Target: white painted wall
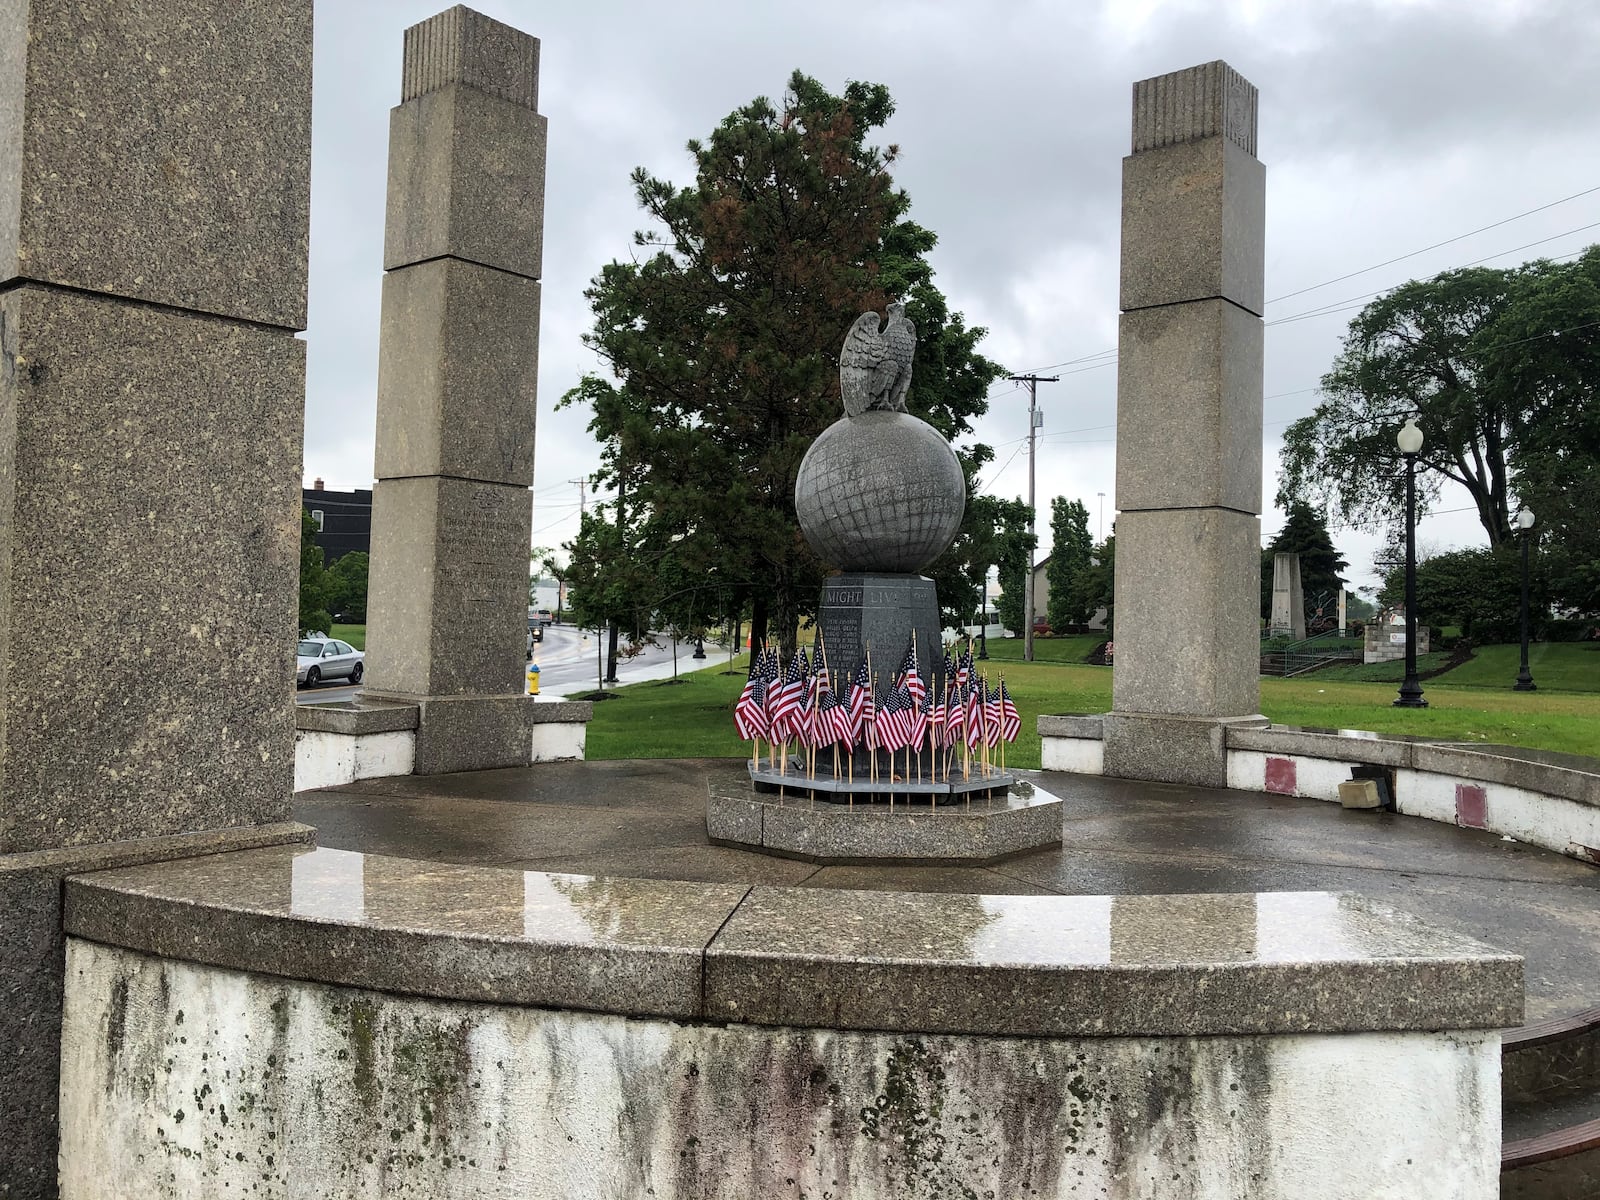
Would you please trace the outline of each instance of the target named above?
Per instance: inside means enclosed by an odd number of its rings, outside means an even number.
[[[113,1180],[119,1200],[239,1196],[555,1200],[656,1196],[662,1200],[753,1200],[774,1197],[1114,1196],[1142,1200],[1491,1200],[1499,1195],[1499,1035],[1485,1032],[1259,1037],[1048,1039],[917,1036],[673,1023],[590,1013],[438,1002],[169,962],[74,939],[69,943],[62,1048],[62,1200],[100,1200]]]
[[[410,730],[354,735],[300,729],[296,735],[295,791],[336,786],[364,779],[412,774],[414,767],[415,731]],[[536,724],[532,730],[532,763],[584,759],[586,744],[586,722]]]
[[[532,763],[583,759],[585,755],[587,726],[584,722],[534,724],[532,731]]]
[[[1227,786],[1234,789],[1259,792],[1267,792],[1266,771],[1268,758],[1289,758],[1295,763],[1296,779],[1295,796],[1338,802],[1338,785],[1351,779],[1352,764],[1335,760],[1286,755],[1247,750],[1228,750],[1227,755]]]
[[[412,774],[414,767],[415,730],[407,730],[355,735],[300,729],[296,734],[296,753],[294,787],[295,791],[341,785],[362,779]]]
[[[1590,848],[1600,847],[1600,809],[1502,784],[1478,783],[1487,793],[1487,829],[1523,842],[1566,853],[1573,843]],[[1451,823],[1456,822],[1456,787],[1464,781],[1453,776],[1403,769],[1397,775],[1398,805],[1401,812]]]
[[[1464,784],[1485,789],[1487,797],[1486,831],[1591,861],[1587,854],[1600,846],[1600,809],[1580,802],[1495,783],[1399,767],[1395,776],[1396,808],[1403,814],[1450,824],[1457,824],[1457,787]],[[1338,784],[1351,778],[1352,763],[1333,759],[1232,749],[1227,752],[1227,787],[1239,790],[1266,793],[1267,758],[1290,758],[1297,765],[1294,795],[1338,802]],[[1097,740],[1046,736],[1040,738],[1043,769],[1103,775],[1103,760]]]
[[[1093,775],[1103,775],[1103,742],[1099,739],[1054,737],[1041,738],[1041,769]]]

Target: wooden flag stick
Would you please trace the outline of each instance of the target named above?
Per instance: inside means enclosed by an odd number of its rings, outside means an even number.
[[[867,739],[867,762],[872,763],[872,782],[877,785],[878,777],[878,675],[872,667],[872,646],[867,646],[867,673],[873,682],[868,684],[872,690],[872,731]]]

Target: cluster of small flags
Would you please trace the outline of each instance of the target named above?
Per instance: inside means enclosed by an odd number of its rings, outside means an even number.
[[[824,647],[819,642],[811,658],[802,646],[783,669],[777,648],[762,646],[732,714],[739,738],[754,742],[753,762],[759,763],[761,739],[769,742],[774,757],[781,746],[786,767],[790,743],[807,753],[808,773],[814,770],[816,751],[830,746],[842,750],[851,755],[857,746],[893,754],[905,749],[910,772],[910,752],[946,751],[933,757],[935,778],[941,757],[947,779],[954,764],[954,751],[961,748],[963,776],[969,775],[971,754],[979,753],[981,772],[988,773],[990,750],[1016,740],[1021,718],[1002,678],[994,688],[975,671],[971,649],[943,656],[943,695],[934,694],[922,679],[914,640],[891,683],[880,693],[867,655],[847,681],[839,679],[843,697],[831,685]]]

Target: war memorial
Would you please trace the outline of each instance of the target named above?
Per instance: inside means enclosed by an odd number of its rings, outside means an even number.
[[[1580,851],[1600,845],[1600,777],[1585,760],[1280,729],[1260,717],[1251,615],[1258,591],[1264,170],[1256,155],[1257,91],[1220,61],[1136,83],[1124,171],[1117,658],[1112,713],[1037,718],[1047,769],[1020,773],[1006,794],[1051,797],[1049,840],[938,860],[863,854],[850,829],[831,850],[717,835],[708,795],[754,802],[759,762],[567,762],[586,707],[532,703],[494,666],[520,645],[545,179],[537,39],[458,5],[407,31],[390,147],[375,531],[374,574],[372,700],[297,720],[277,648],[291,646],[304,379],[311,98],[311,0],[238,5],[0,0],[0,615],[0,1198],[205,1197],[1168,1197],[1269,1200],[1594,1195],[1580,1138],[1533,1135],[1503,1176],[1502,1112],[1595,1075],[1595,874]],[[829,652],[850,663],[917,630],[934,694],[949,694],[919,575],[960,497],[944,486],[903,505],[946,455],[894,403],[903,348],[891,314],[863,314],[858,381],[795,498],[808,534],[836,567],[822,622]],[[892,786],[836,801],[778,792],[780,809],[943,821],[967,800],[895,797]],[[172,635],[172,611],[189,614],[188,645],[228,687],[142,686],[141,651]],[[1397,812],[1348,814],[1327,800],[1355,765],[1386,770]],[[202,492],[209,506],[181,570],[148,514]],[[294,792],[297,742],[343,758],[346,786]],[[43,670],[21,671],[23,639],[83,633]],[[94,611],[113,612],[129,653],[96,655]],[[461,636],[480,637],[470,677],[439,652]],[[155,171],[141,157],[152,127],[167,139]]]

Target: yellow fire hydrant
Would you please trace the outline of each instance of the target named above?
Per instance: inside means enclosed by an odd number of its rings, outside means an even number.
[[[527,686],[529,695],[539,695],[540,667],[538,663],[529,663],[527,671]]]

